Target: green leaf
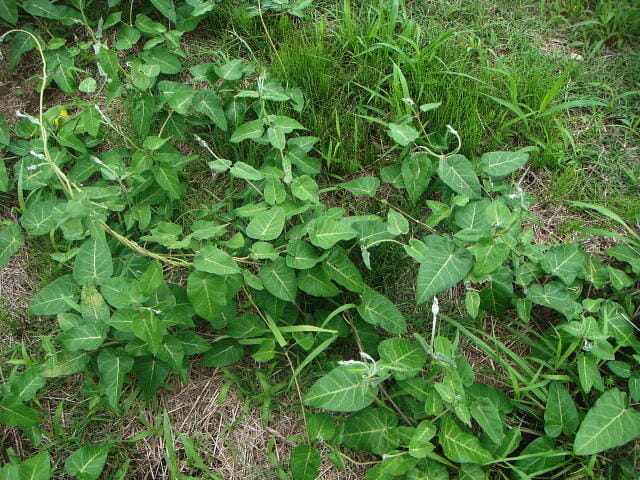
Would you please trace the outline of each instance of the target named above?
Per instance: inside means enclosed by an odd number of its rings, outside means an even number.
[[[104,341],[106,337],[106,327],[103,323],[93,322],[87,322],[70,329],[57,336],[56,340],[68,351],[74,352],[80,350],[84,350],[88,351],[97,349]]]
[[[526,293],[526,297],[534,303],[540,305],[553,309],[565,315],[568,319],[572,319],[579,315],[582,310],[581,305],[575,301],[573,296],[569,292],[566,286],[558,282],[548,282],[543,286],[536,284],[529,287]]]
[[[61,9],[48,0],[24,0],[21,6],[26,12],[32,15],[45,18],[52,20],[65,20]]]
[[[245,59],[234,59],[221,66],[215,68],[215,73],[223,80],[231,81],[238,80],[244,76],[244,75],[252,72],[254,68],[252,64],[249,64]]]
[[[564,386],[559,382],[553,382],[550,386],[548,391],[546,407],[544,413],[544,427],[545,433],[551,437],[556,437],[563,433],[566,435],[572,435],[578,426],[579,422],[578,413],[574,402],[571,396]]]
[[[18,9],[15,0],[0,0],[0,16],[3,20],[12,25],[16,24],[18,20]]]
[[[303,201],[316,201],[318,196],[318,185],[310,176],[306,175],[295,177],[291,183],[291,191],[294,196],[299,199]]]
[[[297,280],[299,289],[310,295],[321,297],[331,297],[339,294],[340,290],[332,283],[329,275],[323,265],[317,265],[311,269],[300,271],[298,274]]]
[[[522,167],[527,161],[529,156],[527,153],[519,152],[496,151],[483,154],[480,160],[480,165],[484,173],[493,177],[503,177]]]
[[[295,302],[298,287],[296,277],[294,270],[288,267],[284,258],[280,257],[277,260],[262,266],[258,275],[264,286],[267,291],[277,298],[290,302]]]
[[[23,428],[34,427],[40,423],[39,412],[32,408],[25,406],[17,396],[6,396],[0,403],[0,424],[8,426],[15,426]]]
[[[351,261],[346,253],[342,248],[335,247],[330,250],[328,255],[325,260],[326,269],[331,279],[340,285],[355,293],[362,293],[366,287],[359,270]]]
[[[329,249],[341,240],[348,240],[357,236],[357,231],[345,224],[325,216],[313,220],[308,226],[308,231],[311,242],[316,246],[323,249]]]
[[[167,194],[171,199],[176,200],[182,196],[183,190],[178,174],[177,170],[171,167],[161,165],[157,165],[152,171],[155,179],[158,184]]]
[[[158,11],[172,22],[175,23],[177,22],[176,9],[173,0],[151,0],[151,3],[155,6]]]
[[[195,271],[190,274],[187,283],[187,295],[195,310],[198,315],[207,320],[212,321],[216,320],[222,309],[227,303],[227,286],[222,277],[216,275]]]
[[[110,449],[110,445],[102,445],[100,446],[84,446],[70,455],[65,462],[64,467],[65,472],[79,480],[96,480],[102,472]]]
[[[464,195],[471,199],[477,199],[481,198],[481,188],[480,183],[472,165],[463,155],[457,154],[450,157],[445,157],[440,159],[438,169],[438,174],[441,180],[455,192],[459,194]]]
[[[295,480],[315,480],[320,473],[320,468],[321,458],[317,449],[310,445],[298,445],[291,451],[290,464],[291,474]]]
[[[597,361],[593,356],[589,354],[579,353],[576,360],[579,379],[582,390],[587,394],[589,393],[594,386],[600,391],[604,391],[604,384],[598,368]]]
[[[235,363],[242,359],[244,355],[243,349],[235,340],[229,339],[223,339],[211,344],[211,349],[204,353],[201,360],[201,365],[205,367],[224,367]]]
[[[199,90],[196,95],[192,103],[193,107],[196,111],[204,114],[219,128],[224,131],[227,131],[228,126],[227,121],[222,104],[216,93],[211,90]]]
[[[230,139],[231,143],[237,143],[247,139],[257,139],[261,138],[264,132],[264,124],[262,120],[254,120],[245,123],[238,127],[233,133]]]
[[[99,285],[110,278],[113,273],[113,263],[110,250],[106,242],[99,242],[91,237],[82,244],[75,258],[73,269],[73,277],[78,285],[94,284]]]
[[[414,141],[419,137],[419,133],[416,129],[411,126],[392,123],[389,123],[387,132],[394,141],[398,144],[402,146],[406,146],[410,143]]]
[[[41,235],[48,234],[54,228],[55,228],[60,217],[60,211],[58,207],[63,203],[58,200],[48,200],[34,203],[29,206],[19,221],[25,229],[32,235]]]
[[[409,232],[409,224],[406,218],[401,214],[390,208],[387,215],[387,229],[391,234],[396,235],[405,234]]]
[[[10,382],[11,392],[17,396],[23,401],[28,401],[33,399],[41,388],[46,384],[46,379],[42,376],[43,366],[35,366],[28,369]]]
[[[378,345],[378,350],[380,359],[384,366],[390,369],[393,375],[397,380],[401,380],[416,376],[421,370],[427,359],[424,350],[405,339],[406,338],[392,338],[385,340]]]
[[[144,298],[140,289],[140,285],[138,281],[134,279],[123,277],[113,277],[102,283],[101,288],[101,292],[106,301],[112,306],[119,309],[136,306],[142,302]]]
[[[146,63],[157,66],[162,74],[174,75],[180,72],[182,68],[182,66],[179,59],[166,48],[160,46],[156,46],[149,50],[143,52],[139,55]]]
[[[640,436],[640,412],[632,408],[627,408],[627,394],[614,387],[602,394],[584,417],[574,440],[574,454],[579,455],[590,455],[621,446]]]
[[[434,171],[433,164],[426,153],[416,153],[406,157],[402,163],[401,172],[403,183],[412,202],[416,203],[420,197],[427,189]]]
[[[159,351],[165,329],[160,319],[156,317],[155,313],[151,310],[144,310],[135,315],[131,326],[131,330],[134,335],[146,343],[151,353],[156,355]]]
[[[36,296],[31,301],[29,307],[29,313],[33,315],[44,315],[48,316],[55,315],[69,311],[78,298],[78,287],[74,282],[71,275],[65,275],[55,280],[40,290]]]
[[[19,473],[17,478],[20,480],[49,480],[50,478],[51,463],[49,454],[46,450],[25,460],[19,467]],[[0,4],[3,2],[0,0]]]
[[[287,266],[297,269],[304,269],[311,268],[321,261],[324,256],[319,254],[315,247],[314,247],[309,243],[303,240],[292,240],[287,247],[288,254],[286,258],[286,262]]]
[[[131,114],[132,116],[132,123],[137,135],[141,137],[146,137],[148,134],[153,123],[153,117],[156,111],[155,96],[145,93],[138,96]]]
[[[286,217],[284,208],[279,206],[275,206],[267,210],[259,213],[252,218],[247,227],[246,234],[251,238],[268,241],[278,238],[283,231]]]
[[[174,372],[179,373],[182,367],[183,367],[184,351],[182,344],[175,336],[167,335],[162,339],[162,343],[156,355],[159,359],[164,361],[172,368]]]
[[[9,188],[9,182],[8,171],[7,171],[4,159],[0,158],[0,192],[7,192]]]
[[[264,174],[245,162],[239,161],[234,164],[234,166],[229,170],[232,176],[246,180],[261,180],[264,178]]]
[[[568,243],[550,249],[541,259],[540,264],[546,273],[556,276],[566,285],[570,285],[576,278],[582,269],[587,256],[582,251],[578,245],[574,243]]]
[[[509,256],[512,251],[506,243],[500,242],[493,238],[482,238],[474,245],[468,248],[470,252],[475,256],[476,260],[473,266],[473,274],[479,277],[488,275],[498,269]]]
[[[417,278],[416,293],[416,300],[418,304],[424,304],[440,293],[452,287],[462,280],[472,268],[473,262],[470,252],[464,248],[457,249],[452,241],[446,238],[435,235],[430,235],[423,240],[428,252],[420,266]]]
[[[332,439],[336,433],[337,427],[336,423],[330,415],[324,412],[319,412],[307,418],[307,430],[310,440],[315,441],[328,441]]]
[[[338,412],[352,412],[360,410],[370,405],[373,401],[375,397],[375,389],[363,380],[363,371],[356,372],[345,366],[341,366],[331,370],[328,374],[321,378],[313,385],[304,398],[304,404],[309,407],[318,408]]]
[[[237,273],[241,273],[241,271],[237,264],[229,254],[214,246],[207,246],[199,250],[193,261],[196,270],[221,275],[229,275]]]
[[[265,183],[263,191],[265,200],[271,205],[282,204],[286,199],[286,191],[280,179],[273,175],[268,175],[265,180]]]
[[[397,334],[406,332],[406,321],[400,312],[388,298],[367,287],[362,295],[362,303],[358,307],[358,311],[363,320],[373,325],[379,326],[388,332]]]
[[[105,387],[108,402],[110,407],[117,411],[121,409],[119,401],[122,391],[122,387],[127,374],[133,369],[134,359],[121,348],[106,348],[101,351],[97,359],[97,364],[98,374],[102,383]]]
[[[0,230],[0,269],[4,268],[8,263],[11,256],[21,248],[25,241],[19,226],[15,223],[12,223]]]
[[[169,373],[169,368],[167,364],[150,356],[148,356],[135,358],[133,370],[138,381],[143,394],[143,397],[148,399],[153,397],[156,393],[157,389],[161,386]]]
[[[504,423],[504,419],[497,407],[489,399],[483,398],[476,398],[470,408],[470,413],[473,418],[480,426],[487,435],[490,440],[495,444],[500,445],[504,437],[503,427]]]
[[[434,449],[434,445],[429,441],[436,435],[436,426],[428,420],[424,420],[418,424],[412,437],[409,444],[409,454],[415,458],[423,458]]]
[[[375,194],[380,184],[380,181],[377,177],[365,176],[350,181],[337,184],[337,186],[342,188],[357,196],[365,195],[371,197],[375,196]]]
[[[478,438],[462,429],[455,420],[446,414],[441,420],[440,429],[440,443],[443,449],[445,456],[452,461],[462,463],[468,463],[483,464],[493,460],[492,456],[486,449],[482,447]]]
[[[377,454],[381,454],[386,453],[397,446],[398,442],[394,430],[397,425],[398,419],[397,415],[385,409],[379,408],[369,408],[348,418],[343,425],[343,430],[341,438],[341,444],[350,448],[361,450],[365,450]]]

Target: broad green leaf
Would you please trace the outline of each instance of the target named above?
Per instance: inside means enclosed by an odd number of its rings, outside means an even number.
[[[308,417],[306,427],[310,440],[315,441],[317,440],[322,441],[328,441],[332,439],[336,433],[337,427],[336,423],[330,415],[324,412],[320,412]]]
[[[435,296],[462,281],[472,268],[473,262],[470,252],[462,248],[456,249],[455,244],[449,239],[435,235],[430,235],[423,240],[428,251],[420,266],[417,278],[416,291],[416,300],[419,305],[430,301]]]
[[[493,459],[490,453],[485,448],[481,446],[479,439],[475,436],[463,430],[454,419],[447,415],[442,418],[440,425],[440,443],[447,458],[452,461],[462,463],[468,463],[483,464],[489,462]]]
[[[26,12],[32,15],[58,21],[64,20],[63,12],[60,7],[57,6],[48,0],[24,0],[21,6]]]
[[[483,154],[480,160],[480,164],[483,172],[493,177],[503,177],[523,166],[527,161],[529,156],[527,153],[519,152],[514,152],[499,151],[495,152],[490,152]]]
[[[245,123],[238,127],[233,133],[230,139],[231,143],[237,143],[247,139],[257,139],[261,138],[264,132],[264,124],[262,120],[253,120]]]
[[[159,349],[155,355],[161,360],[165,362],[172,368],[174,372],[179,373],[181,368],[183,367],[184,351],[182,344],[177,338],[171,335],[165,335],[162,341],[162,343]]]
[[[90,238],[83,243],[75,258],[73,269],[73,279],[80,285],[92,284],[99,285],[110,278],[113,272],[113,263],[110,250],[106,242],[100,242],[92,238]]]
[[[426,153],[416,153],[406,157],[402,163],[401,170],[402,180],[411,201],[415,204],[420,197],[426,190],[429,184],[434,171],[433,164]]]
[[[322,216],[312,221],[308,226],[308,231],[311,242],[316,246],[323,249],[329,249],[340,241],[352,239],[357,236],[358,232],[344,223],[334,220],[326,216]]]
[[[155,355],[158,353],[162,342],[162,338],[165,330],[161,320],[158,318],[152,310],[146,310],[138,313],[138,315],[134,316],[131,328],[132,333],[147,344],[150,352]]]
[[[31,301],[29,307],[29,313],[33,315],[44,315],[48,316],[55,315],[69,311],[78,298],[78,287],[74,282],[71,275],[65,275],[55,280],[43,288],[38,293]]]
[[[64,351],[50,357],[45,364],[45,368],[42,373],[44,377],[53,378],[70,375],[80,372],[84,369],[89,359],[88,352],[68,352]]]
[[[224,367],[235,363],[242,359],[244,355],[243,349],[235,340],[229,339],[223,339],[211,344],[211,348],[203,354],[201,361],[201,365],[205,367]]]
[[[480,426],[492,442],[499,445],[502,441],[504,437],[503,427],[505,422],[503,417],[497,407],[488,398],[479,398],[474,400],[474,401],[470,408],[470,413],[472,417]]]
[[[138,381],[138,383],[142,391],[143,397],[148,399],[154,397],[158,388],[161,386],[169,373],[169,368],[166,363],[150,356],[135,357],[133,371]]]
[[[485,198],[484,199],[470,202],[465,205],[455,209],[454,220],[457,225],[462,229],[473,229],[479,231],[485,231],[489,232],[490,224],[485,211],[491,202]]]
[[[325,266],[330,278],[335,282],[353,292],[362,293],[366,286],[358,269],[351,261],[344,250],[338,247],[335,247],[330,250],[328,255],[325,260]]]
[[[536,284],[529,287],[526,293],[526,297],[534,303],[546,307],[556,310],[566,316],[569,320],[575,318],[582,310],[582,306],[576,302],[574,298],[569,292],[566,286],[558,282],[547,282],[544,286]]]
[[[576,360],[579,379],[582,390],[587,394],[590,392],[593,387],[601,391],[604,391],[604,384],[598,368],[597,361],[595,357],[589,354],[579,353]]]
[[[258,275],[266,290],[277,298],[290,302],[295,302],[298,286],[294,270],[288,267],[284,258],[280,257],[275,261],[262,266]]]
[[[290,458],[290,469],[294,480],[315,480],[320,473],[320,468],[321,458],[317,449],[310,445],[298,445],[292,450]]]
[[[231,81],[238,80],[245,75],[253,72],[254,66],[243,59],[234,59],[221,66],[214,68],[216,74],[223,80]]]
[[[134,107],[131,113],[133,126],[137,135],[141,137],[146,137],[148,134],[153,123],[153,117],[156,111],[155,96],[145,93],[138,96]]]
[[[265,200],[271,205],[282,204],[286,199],[286,191],[282,183],[279,178],[274,175],[268,175],[265,181],[264,187],[263,191]]]
[[[246,230],[246,234],[251,238],[268,241],[278,238],[284,229],[286,215],[283,207],[275,206],[268,210],[258,213],[249,223]]]
[[[576,278],[582,269],[586,258],[586,256],[578,245],[574,243],[568,243],[550,249],[542,258],[540,264],[547,274],[557,276],[565,285],[570,285]]]
[[[126,376],[133,368],[134,360],[127,352],[120,348],[105,348],[98,354],[97,363],[98,374],[102,383],[104,384],[109,406],[117,411],[120,410],[120,406],[119,401]]]
[[[308,294],[319,297],[331,297],[339,294],[340,290],[333,284],[329,275],[323,265],[317,265],[310,269],[300,271],[297,276],[298,288]]]
[[[103,323],[93,322],[87,322],[66,331],[56,337],[56,340],[68,351],[74,352],[80,350],[84,350],[88,351],[97,349],[104,341],[106,337],[106,327]]]
[[[319,189],[317,183],[309,175],[304,175],[295,177],[291,183],[291,193],[297,198],[303,201],[316,201],[318,196],[318,191]]]
[[[196,111],[204,114],[219,128],[224,131],[226,131],[228,126],[227,121],[222,104],[216,93],[211,90],[199,90],[196,95],[192,103],[193,107]]]
[[[160,70],[160,73],[172,75],[179,73],[182,68],[182,66],[178,57],[171,53],[166,47],[156,46],[149,50],[143,52],[139,55],[146,63],[157,66]]]
[[[39,413],[38,411],[23,404],[19,397],[15,396],[6,396],[0,403],[0,425],[15,426],[25,428],[37,426],[40,422]]]
[[[112,306],[118,309],[126,308],[139,305],[145,299],[140,289],[140,283],[135,279],[124,277],[112,277],[101,284],[101,292],[106,301]]]
[[[632,268],[633,273],[640,275],[640,250],[637,248],[633,248],[629,246],[623,245],[617,245],[606,250],[606,254],[613,257],[617,260],[628,263]]]
[[[337,186],[342,188],[357,196],[365,195],[371,197],[375,196],[375,194],[380,184],[380,181],[377,177],[365,176],[350,181],[337,184]]]
[[[3,20],[12,25],[16,24],[18,20],[18,9],[15,0],[0,0],[0,16]],[[7,142],[3,142],[4,144],[9,143]]]
[[[574,440],[574,454],[579,455],[590,455],[621,446],[640,436],[640,412],[627,406],[627,394],[616,388],[612,388],[601,395],[583,419]]]
[[[389,123],[387,132],[392,139],[398,144],[402,146],[406,146],[410,143],[416,140],[419,136],[419,132],[415,128],[411,126],[392,123]]]
[[[250,165],[246,163],[241,161],[237,161],[230,170],[231,175],[237,178],[255,181],[264,179],[264,174]]]
[[[20,480],[50,480],[51,461],[48,451],[44,451],[25,460],[19,467],[19,473],[17,478]],[[0,4],[3,2],[0,0]],[[0,478],[2,478],[1,473]]]
[[[4,159],[0,159],[0,192],[7,192],[9,188],[9,178],[7,169],[5,163]]]
[[[385,296],[378,293],[374,289],[366,288],[361,296],[362,302],[358,307],[358,311],[363,320],[375,326],[379,326],[390,333],[398,334],[406,332],[406,321],[400,312],[390,300]]]
[[[177,22],[177,18],[175,6],[173,0],[151,0],[151,3],[155,6],[158,11],[172,22],[175,23]]]
[[[457,154],[450,157],[440,158],[438,169],[438,174],[441,180],[455,192],[459,194],[464,195],[471,199],[479,199],[481,196],[481,188],[480,183],[472,165],[463,155]]]
[[[387,215],[387,229],[391,234],[396,235],[405,234],[409,232],[409,225],[408,221],[404,216],[393,209],[389,209]]]
[[[199,250],[193,261],[196,270],[221,275],[229,275],[237,273],[241,273],[241,271],[237,264],[229,254],[214,246],[207,246]]]
[[[369,408],[348,418],[343,425],[343,430],[341,438],[341,444],[350,448],[367,451],[378,454],[386,453],[396,447],[398,442],[394,430],[397,425],[398,420],[398,416],[386,409],[378,408]]]
[[[473,266],[473,274],[479,277],[487,275],[498,269],[510,255],[511,251],[508,245],[493,238],[482,238],[475,244],[468,248],[476,259]]]
[[[31,204],[24,213],[20,220],[21,225],[32,235],[41,235],[48,234],[57,224],[61,216],[61,212],[58,208],[63,203],[58,200],[46,200]]]
[[[392,338],[385,340],[378,345],[378,350],[382,364],[383,362],[384,367],[388,368],[397,380],[401,380],[416,376],[421,370],[427,359],[424,350],[420,347],[411,343],[404,338]]]
[[[363,409],[372,403],[375,397],[376,390],[363,380],[363,371],[356,372],[345,366],[341,366],[331,370],[328,374],[321,378],[313,385],[304,398],[304,404],[309,407],[318,408],[338,412],[354,412]]]
[[[33,366],[18,376],[11,380],[10,384],[11,392],[25,402],[33,399],[41,388],[46,384],[46,379],[42,376],[43,366]]]
[[[8,263],[11,256],[21,248],[25,241],[19,226],[15,223],[11,223],[0,230],[0,269],[4,268]]]
[[[70,455],[65,462],[64,467],[65,472],[79,480],[96,480],[101,474],[107,459],[110,448],[109,444],[100,446],[84,446]]]
[[[148,296],[153,294],[160,286],[163,280],[163,269],[161,263],[157,260],[153,260],[148,266],[144,273],[139,280],[139,284],[141,293]]]
[[[566,388],[559,382],[553,382],[550,386],[548,390],[546,407],[544,413],[544,427],[545,433],[551,437],[556,437],[563,433],[566,435],[570,435],[574,433],[579,423],[578,413],[574,402]]]
[[[171,199],[175,200],[180,199],[183,193],[183,186],[181,185],[177,170],[171,167],[163,165],[157,165],[152,171],[155,179],[158,184],[167,194]]]
[[[227,287],[223,277],[203,272],[194,271],[189,277],[187,283],[187,294],[197,314],[203,318],[210,321],[216,320],[222,309],[227,303]]]
[[[292,240],[287,247],[288,254],[286,258],[286,262],[287,266],[297,269],[306,269],[311,268],[321,261],[325,255],[320,255],[314,246],[303,240]]]
[[[437,430],[435,425],[428,420],[424,420],[418,424],[412,437],[409,444],[409,453],[412,457],[419,458],[424,458],[434,447],[430,441],[435,435]]]

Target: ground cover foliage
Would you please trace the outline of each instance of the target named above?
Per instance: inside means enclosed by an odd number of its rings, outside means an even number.
[[[316,479],[325,460],[341,472],[351,464],[366,465],[366,479],[479,478],[637,478],[636,438],[640,435],[640,342],[638,338],[640,238],[627,209],[621,215],[602,205],[573,200],[569,206],[602,217],[603,226],[582,228],[575,240],[540,241],[535,235],[534,197],[520,185],[532,162],[539,166],[571,160],[566,152],[579,150],[561,115],[574,108],[590,111],[608,106],[601,98],[561,98],[572,68],[562,69],[540,98],[521,97],[518,83],[508,77],[509,99],[490,89],[476,97],[475,104],[499,107],[497,134],[483,146],[479,127],[470,146],[455,119],[438,118],[466,74],[451,74],[451,90],[438,101],[429,101],[429,70],[451,32],[424,46],[422,32],[401,2],[340,3],[342,22],[337,39],[345,59],[364,58],[353,82],[337,94],[312,65],[304,77],[318,84],[293,84],[288,48],[277,48],[271,35],[317,8],[310,1],[263,1],[225,17],[220,2],[159,0],[138,3],[31,0],[0,0],[10,66],[29,60],[43,67],[30,81],[37,94],[33,110],[0,117],[0,189],[12,202],[17,221],[4,221],[0,231],[0,268],[27,242],[41,242],[55,264],[52,277],[30,301],[27,313],[48,325],[36,352],[15,347],[0,392],[0,424],[19,428],[32,447],[29,454],[4,451],[0,478],[129,478],[128,462],[115,463],[113,452],[132,439],[109,438],[75,446],[64,458],[56,454],[60,412],[46,420],[38,395],[50,384],[81,375],[92,412],[112,418],[128,414],[136,403],[152,402],[174,377],[188,384],[192,366],[224,369],[237,363],[287,371],[286,379],[272,390],[298,397],[305,431],[274,478]],[[167,439],[166,465],[171,478],[222,478],[205,463],[194,440],[178,434],[184,458],[178,459],[168,414],[151,434]],[[206,52],[189,50],[189,41],[228,18],[239,19],[238,30],[256,28],[253,37],[230,32],[246,55],[210,54],[206,62],[192,61]],[[354,89],[367,100],[347,120],[315,103],[324,96],[351,96]],[[461,349],[472,344],[497,366],[490,382],[478,376]],[[482,326],[485,318],[495,318],[529,353],[519,355]],[[411,271],[405,294],[415,305],[409,314],[385,290]],[[357,165],[339,161],[346,144],[362,157],[362,174],[341,176]],[[634,38],[625,29],[620,34],[583,42],[587,48]],[[461,312],[441,302],[452,288],[461,293]],[[595,252],[582,240],[591,236],[606,238],[610,247]],[[334,138],[318,138],[329,120]],[[263,403],[265,420],[269,420],[270,400]],[[55,91],[65,100],[48,101]]]

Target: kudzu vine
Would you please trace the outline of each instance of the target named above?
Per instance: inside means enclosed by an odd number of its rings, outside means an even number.
[[[43,62],[38,116],[21,114],[13,127],[0,115],[0,188],[18,198],[19,222],[7,222],[0,231],[0,267],[31,237],[45,236],[62,275],[41,289],[30,302],[29,315],[56,318],[56,332],[47,339],[43,360],[13,372],[1,389],[0,424],[19,427],[36,447],[44,447],[41,426],[43,414],[33,403],[48,380],[80,373],[95,381],[104,408],[123,415],[123,391],[151,399],[172,373],[187,383],[192,360],[204,367],[227,367],[251,356],[252,362],[269,363],[284,355],[292,367],[292,384],[316,362],[327,366],[332,345],[343,339],[357,347],[359,357],[341,361],[300,395],[306,411],[306,442],[293,450],[289,469],[296,480],[316,479],[321,464],[317,443],[330,448],[328,459],[341,469],[353,459],[344,447],[375,455],[366,479],[481,478],[508,473],[515,478],[531,478],[547,472],[568,472],[580,465],[580,456],[600,454],[633,441],[640,431],[640,414],[628,401],[640,402],[640,346],[637,335],[640,240],[633,232],[605,252],[615,263],[587,253],[577,242],[548,245],[535,242],[530,208],[535,200],[513,180],[527,162],[529,150],[489,152],[471,160],[460,154],[461,137],[451,126],[443,135],[428,132],[419,116],[438,104],[421,105],[402,118],[376,119],[388,134],[393,161],[374,175],[328,185],[314,151],[317,141],[294,117],[305,108],[303,91],[283,84],[244,58],[185,66],[179,38],[205,18],[214,2],[151,2],[176,30],[140,12],[126,24],[118,10],[98,22],[88,22],[81,3],[50,4],[45,19],[83,23],[92,40],[77,46],[24,29],[12,30],[14,57],[36,48]],[[514,388],[510,393],[477,381],[472,367],[461,352],[461,337],[487,343],[484,333],[440,312],[437,295],[463,284],[465,313],[472,322],[488,314],[507,324],[515,316],[526,326],[539,311],[557,316],[540,341],[531,342],[536,370],[519,369],[497,355]],[[364,280],[376,262],[376,251],[387,247],[416,264],[415,302],[433,316],[427,332],[417,331],[390,299]],[[83,447],[66,460],[65,471],[78,478],[97,478],[107,460],[109,445]],[[200,187],[189,182],[190,171],[207,165],[213,190],[202,213],[177,215],[188,190]],[[349,214],[344,207],[325,205],[335,190],[371,198],[377,211]],[[108,98],[102,105],[76,97],[67,104],[44,108],[45,89],[57,88],[68,94],[103,93]],[[392,185],[408,208],[377,197],[381,182]],[[115,100],[131,106],[130,126],[114,121]],[[83,477],[78,468],[86,458],[96,459],[96,474]],[[46,451],[23,463],[48,469],[51,462]],[[115,43],[106,39],[105,31],[118,31]],[[15,461],[0,472],[21,468]]]

